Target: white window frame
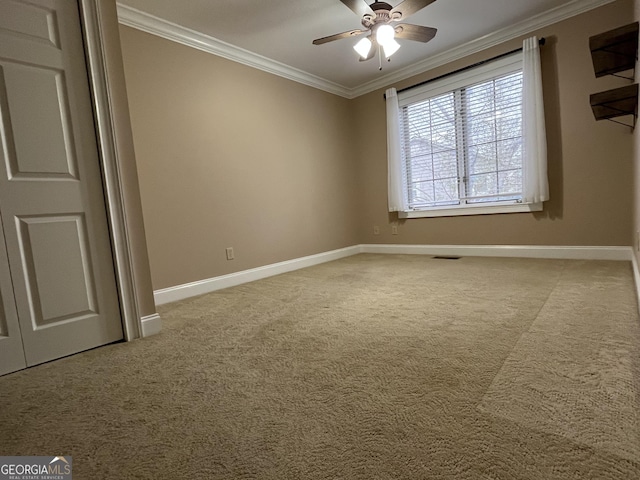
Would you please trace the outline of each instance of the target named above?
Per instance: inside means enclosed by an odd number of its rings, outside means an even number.
[[[419,87],[398,93],[398,101],[400,109],[410,104],[416,103],[449,92],[518,71],[522,71],[523,61],[522,51],[462,72],[442,78]],[[453,206],[427,207],[398,212],[399,218],[415,218],[510,213],[518,213],[542,211],[543,203],[524,203],[519,200],[477,204],[462,204]],[[406,177],[403,175],[403,187],[404,195],[407,195]]]

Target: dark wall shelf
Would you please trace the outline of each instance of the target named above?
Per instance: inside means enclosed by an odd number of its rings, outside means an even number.
[[[589,42],[595,74],[596,77],[601,77],[607,75],[612,75],[629,70],[635,70],[638,48],[638,41],[639,23],[637,22],[597,35],[590,37]],[[632,80],[634,78],[624,77]]]
[[[637,103],[638,99],[638,84],[634,84],[590,95],[590,103],[596,120],[610,120],[617,117],[632,116],[632,124],[628,124],[621,122],[617,122],[631,127],[635,127],[638,111]]]
[[[638,52],[639,21],[590,37],[589,42],[595,75],[597,77],[612,75],[634,81]],[[623,87],[617,88],[590,95],[590,104],[596,120],[609,120],[635,129],[638,113],[638,84],[634,84]],[[620,120],[613,120],[619,117],[631,117],[631,123],[626,123]],[[631,76],[623,76],[618,73],[632,70]]]

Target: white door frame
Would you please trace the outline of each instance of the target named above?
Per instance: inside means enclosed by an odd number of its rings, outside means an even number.
[[[115,273],[125,340],[131,341],[142,336],[142,327],[135,281],[130,237],[126,221],[126,212],[122,187],[124,183],[119,162],[119,152],[115,136],[112,103],[109,86],[109,74],[105,65],[104,36],[101,0],[78,0],[85,47],[88,74],[92,95],[92,105],[94,112],[96,134],[101,163],[100,167],[103,178],[104,194],[110,233]]]

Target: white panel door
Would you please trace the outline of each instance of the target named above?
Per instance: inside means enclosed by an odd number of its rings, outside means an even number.
[[[73,0],[0,0],[0,132],[2,143],[0,155],[0,216],[3,224],[16,308],[27,366],[33,365],[122,339],[123,335],[116,288],[90,97],[77,2]],[[3,289],[3,305],[10,304]]]

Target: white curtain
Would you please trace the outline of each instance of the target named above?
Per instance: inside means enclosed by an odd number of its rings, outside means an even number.
[[[538,203],[549,199],[547,172],[547,149],[544,114],[539,42],[536,36],[524,40],[523,45],[523,135],[524,139],[523,160],[523,203]]]
[[[402,173],[404,169],[402,164],[400,114],[397,93],[395,88],[391,88],[386,91],[387,136],[388,170],[388,204],[389,212],[407,211]]]

